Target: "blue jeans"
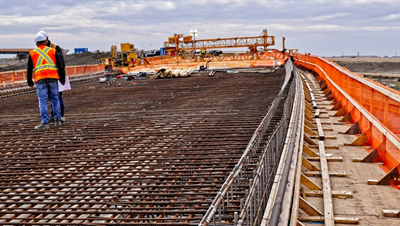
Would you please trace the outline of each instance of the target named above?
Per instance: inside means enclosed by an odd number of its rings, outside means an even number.
[[[58,95],[59,95],[58,88],[58,83],[56,82],[50,82],[48,83],[36,83],[36,86],[39,103],[39,107],[41,120],[42,123],[47,123],[49,122],[49,118],[47,106],[47,100],[48,96],[50,97],[51,105],[53,106],[54,118],[57,119],[61,119],[60,105]]]
[[[59,92],[58,99],[59,97],[60,109],[61,117],[64,117],[65,107],[63,101],[62,92]],[[53,107],[52,108],[51,113],[51,117],[54,118]],[[49,95],[49,101],[50,99],[50,93]]]

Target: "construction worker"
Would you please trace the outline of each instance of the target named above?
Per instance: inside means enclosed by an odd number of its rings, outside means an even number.
[[[59,45],[55,44],[50,41],[46,32],[42,30],[38,32],[42,34],[46,37],[47,41],[47,46],[52,48],[56,49],[57,56],[58,54],[59,56],[62,61],[63,66],[65,69],[65,61],[63,55],[62,49]]]
[[[46,32],[42,30],[38,32],[42,34],[46,37],[47,41],[47,46],[52,48],[56,49],[56,53],[60,58],[62,62],[63,66],[64,69],[65,67],[65,61],[63,55],[63,53],[61,47],[55,44],[50,41]],[[65,114],[64,116],[65,110],[65,106],[63,101],[62,92],[61,90],[59,93],[59,98],[61,114],[61,122],[65,122]],[[51,112],[50,122],[54,122],[54,119],[53,106]]]
[[[38,96],[41,124],[35,127],[35,129],[49,129],[49,117],[47,107],[47,99],[50,95],[50,100],[53,107],[55,123],[55,126],[61,126],[61,118],[60,105],[58,95],[58,79],[62,85],[65,83],[65,71],[60,57],[56,54],[56,50],[47,46],[47,39],[43,34],[39,33],[34,38],[37,48],[30,51],[28,60],[27,75],[27,83],[32,88],[36,82],[37,94]],[[32,80],[33,77],[34,83]]]

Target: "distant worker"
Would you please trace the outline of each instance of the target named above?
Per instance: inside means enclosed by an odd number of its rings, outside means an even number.
[[[113,73],[112,65],[106,65],[104,71],[104,73],[103,74],[106,80],[106,85],[107,87],[111,87],[113,82],[112,77],[112,71]]]
[[[34,87],[35,82],[37,91],[39,105],[41,124],[35,127],[35,129],[49,129],[49,118],[47,106],[47,102],[48,96],[50,96],[50,100],[53,107],[55,123],[55,126],[61,126],[61,121],[60,105],[58,95],[58,80],[61,84],[65,84],[65,71],[60,57],[56,53],[56,49],[51,48],[46,46],[47,42],[47,38],[43,34],[39,33],[34,38],[37,48],[30,51],[28,60],[27,73],[27,82],[30,87]],[[33,77],[34,83],[32,80]]]
[[[50,41],[46,32],[42,30],[38,32],[42,34],[46,37],[47,42],[47,46],[52,48],[56,49],[56,53],[60,58],[62,62],[64,70],[65,68],[65,62],[62,50],[60,46],[55,44]],[[59,98],[61,114],[61,121],[62,123],[65,122],[65,106],[63,101],[62,92],[61,90],[59,93]],[[54,122],[54,117],[53,106],[51,112],[50,122]]]

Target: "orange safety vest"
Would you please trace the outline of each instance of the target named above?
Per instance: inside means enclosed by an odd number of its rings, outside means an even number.
[[[48,78],[55,79],[59,79],[59,77],[57,69],[55,57],[56,51],[54,48],[51,48],[44,45],[40,45],[39,47],[35,49],[30,51],[30,55],[32,59],[33,63],[34,76],[33,77],[35,82],[39,81],[39,80]]]
[[[55,49],[57,46],[56,44],[52,43],[51,42],[50,47]]]

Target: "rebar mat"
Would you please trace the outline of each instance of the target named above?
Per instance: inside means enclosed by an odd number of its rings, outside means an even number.
[[[105,88],[103,83],[94,82],[73,86],[71,91],[66,91],[63,96],[66,107],[66,122],[59,128],[52,125],[50,130],[44,131],[33,130],[40,122],[36,93],[0,99],[0,224],[9,225],[151,225],[197,225],[202,218],[219,189],[241,156],[251,137],[280,89],[284,79],[284,71],[282,67],[272,73],[228,73],[218,72],[211,78],[205,74],[195,74],[190,77],[158,80],[147,78],[145,86],[129,86],[129,82],[118,78],[112,88]],[[224,212],[233,214],[240,204],[237,200]],[[244,185],[235,191],[236,196],[243,196],[248,186]]]

